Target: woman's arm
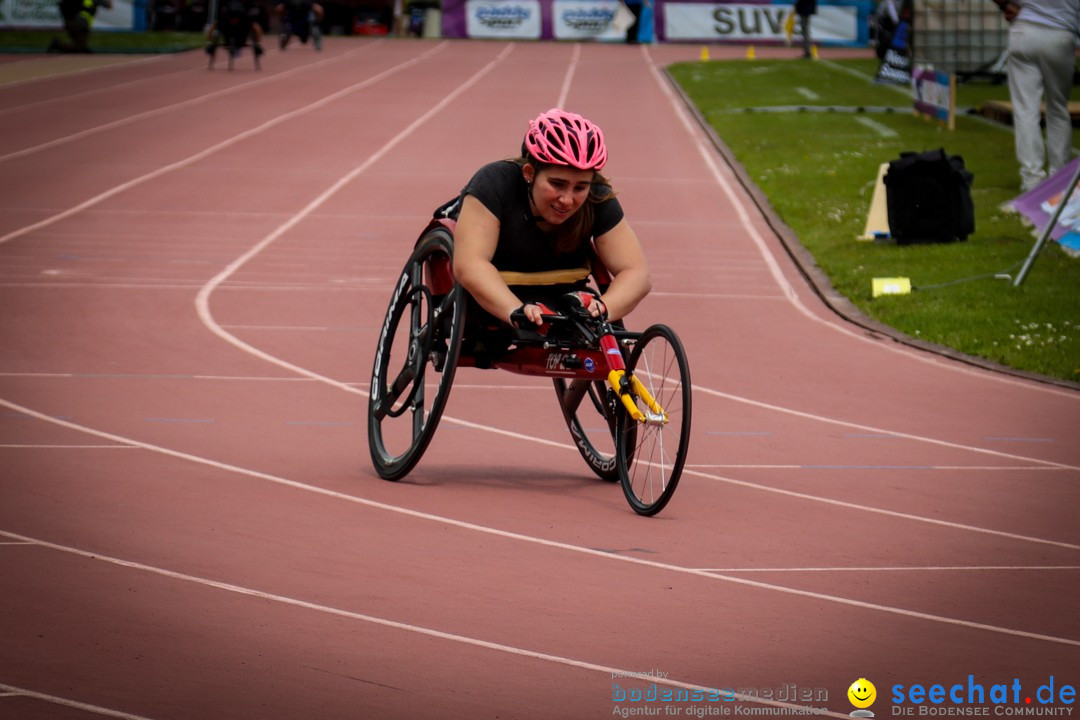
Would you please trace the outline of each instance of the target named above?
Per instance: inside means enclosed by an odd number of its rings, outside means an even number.
[[[601,298],[606,308],[609,319],[616,320],[626,316],[652,289],[651,273],[637,237],[627,220],[623,218],[614,228],[595,240],[597,254],[613,278],[611,284]]]
[[[469,292],[484,309],[495,317],[509,323],[511,313],[523,304],[509,288],[492,262],[498,242],[500,222],[481,202],[471,195],[465,195],[459,214],[454,235],[454,256],[453,265],[455,277],[465,290]],[[540,324],[540,310],[534,304],[526,308],[526,316],[535,323]]]

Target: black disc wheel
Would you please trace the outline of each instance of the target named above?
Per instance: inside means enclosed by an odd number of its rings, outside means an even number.
[[[369,402],[368,434],[370,454],[377,473],[387,480],[399,480],[415,466],[431,441],[449,395],[461,347],[465,308],[462,291],[452,278],[452,237],[447,229],[438,228],[430,231],[421,239],[396,281],[376,349]]]
[[[616,446],[617,469],[624,493],[632,508],[641,515],[651,516],[661,511],[672,497],[680,478],[688,450],[691,422],[691,384],[688,362],[682,345],[675,332],[665,325],[652,325],[643,332],[629,355],[626,374],[639,382],[644,392],[628,388],[643,419],[635,419],[627,410],[617,413]],[[648,397],[655,399],[655,407],[650,407]]]
[[[554,385],[564,417],[575,445],[591,470],[600,478],[609,482],[619,481],[614,445],[616,399],[605,382],[577,379],[569,382],[561,378],[554,378]]]

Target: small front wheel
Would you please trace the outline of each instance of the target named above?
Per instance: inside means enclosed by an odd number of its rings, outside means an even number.
[[[627,412],[617,413],[616,457],[619,476],[624,493],[632,508],[641,515],[651,516],[661,511],[670,500],[681,476],[688,449],[691,424],[691,384],[688,361],[681,342],[673,330],[664,325],[652,325],[641,334],[627,360],[626,375],[639,381],[644,392],[630,391],[644,419],[637,420]],[[650,407],[648,395],[656,401]]]
[[[445,228],[435,228],[422,238],[397,279],[378,341],[370,391],[368,427],[369,449],[377,473],[387,480],[399,480],[414,467],[430,443],[448,398],[461,349],[465,307],[461,287],[452,281],[452,236]]]

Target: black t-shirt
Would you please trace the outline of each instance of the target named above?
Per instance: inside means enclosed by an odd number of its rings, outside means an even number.
[[[554,244],[554,233],[541,230],[533,219],[529,206],[528,189],[519,164],[513,161],[496,161],[480,168],[462,191],[462,196],[473,195],[500,221],[500,230],[497,247],[492,262],[497,269],[503,271],[532,272],[583,267],[591,252],[590,242],[585,241],[577,250],[567,253],[557,253]],[[611,230],[622,220],[624,213],[616,197],[594,204],[594,220],[590,235],[594,239]],[[610,187],[600,186],[602,193],[611,193]]]

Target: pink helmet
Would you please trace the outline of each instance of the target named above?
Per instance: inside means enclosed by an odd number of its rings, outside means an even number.
[[[525,153],[544,163],[574,167],[583,170],[601,170],[607,161],[607,152],[602,131],[599,127],[580,115],[552,108],[531,121],[523,143]]]

